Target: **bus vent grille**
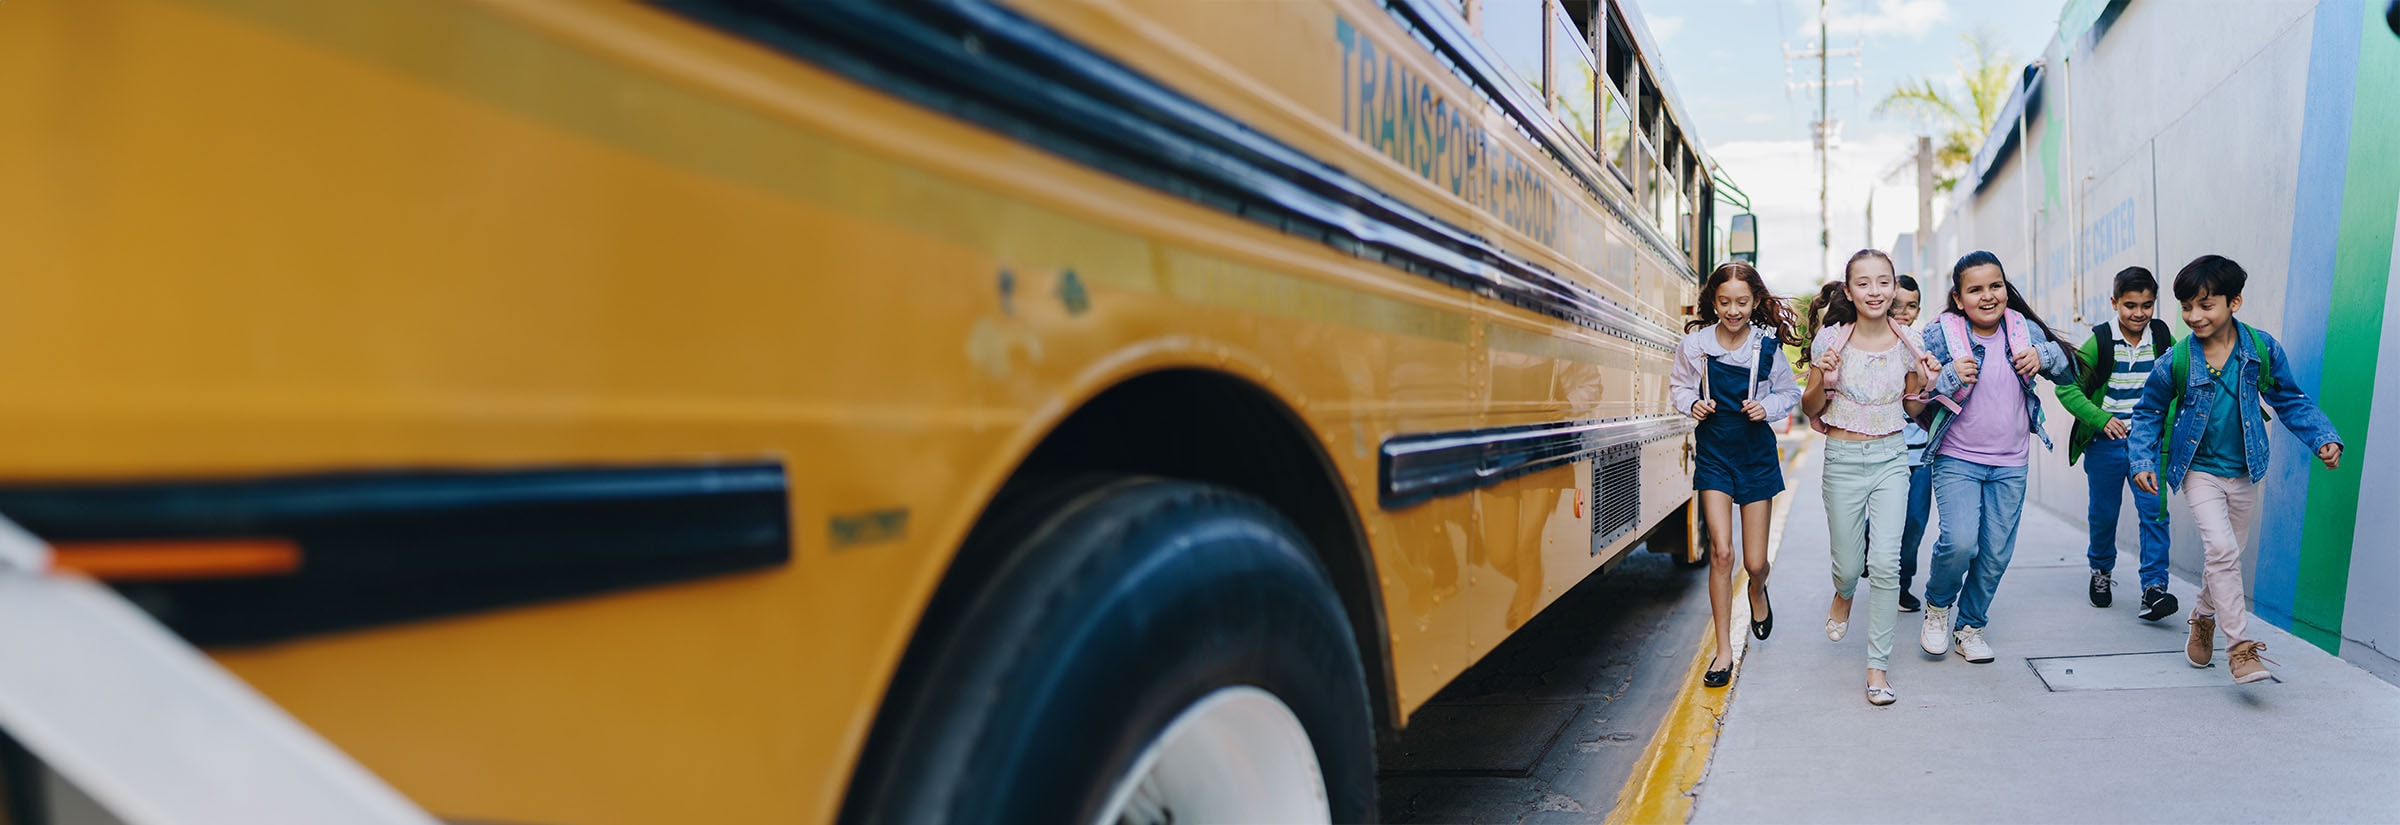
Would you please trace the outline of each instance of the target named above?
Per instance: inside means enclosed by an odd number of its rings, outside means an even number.
[[[1593,534],[1604,541],[1612,539],[1632,529],[1638,520],[1641,488],[1640,453],[1638,448],[1606,451],[1594,460],[1592,490]]]

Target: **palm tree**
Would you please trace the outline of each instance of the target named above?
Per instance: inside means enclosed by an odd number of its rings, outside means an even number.
[[[1973,50],[1973,64],[1953,63],[1968,98],[1961,102],[1947,86],[1930,77],[1904,82],[1885,96],[1873,110],[1877,114],[1900,113],[1940,131],[1935,157],[1939,167],[1937,190],[1952,190],[1981,147],[2019,69],[2012,59],[1995,45],[1996,33],[1989,25],[1961,37]]]

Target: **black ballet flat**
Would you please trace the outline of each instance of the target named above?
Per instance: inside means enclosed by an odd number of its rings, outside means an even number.
[[[1731,672],[1730,664],[1723,670],[1709,670],[1704,673],[1703,682],[1704,687],[1711,688],[1721,688],[1729,684]]]
[[[1774,621],[1770,592],[1763,587],[1761,593],[1763,599],[1767,604],[1766,615],[1764,619],[1754,620],[1750,623],[1751,632],[1758,640],[1765,640],[1771,633]]]

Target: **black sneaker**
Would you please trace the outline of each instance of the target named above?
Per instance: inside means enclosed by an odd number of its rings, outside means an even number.
[[[2089,590],[2090,603],[2097,608],[2105,608],[2110,606],[2112,602],[2112,585],[2107,571],[2093,569],[2091,575]]]
[[[1920,600],[1905,590],[1902,590],[1899,595],[1899,612],[1910,613],[1918,612],[1923,605]]]
[[[2177,600],[2163,584],[2146,588],[2142,592],[2141,611],[2137,614],[2142,620],[2156,621],[2176,613],[2179,608]]]

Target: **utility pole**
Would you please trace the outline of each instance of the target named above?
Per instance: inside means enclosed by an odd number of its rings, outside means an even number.
[[[1820,38],[1807,49],[1795,52],[1787,48],[1785,52],[1787,79],[1791,72],[1790,60],[1796,59],[1815,58],[1819,65],[1819,78],[1813,82],[1787,82],[1787,92],[1802,88],[1815,88],[1819,98],[1819,117],[1812,126],[1820,171],[1820,283],[1831,281],[1830,268],[1829,152],[1838,137],[1838,124],[1830,118],[1829,91],[1832,86],[1861,86],[1862,82],[1857,76],[1838,82],[1829,80],[1829,58],[1839,56],[1854,57],[1854,72],[1857,68],[1856,59],[1863,51],[1863,43],[1848,49],[1836,50],[1829,49],[1829,14],[1826,0],[1821,0],[1818,16]]]
[[[1933,230],[1932,203],[1936,184],[1934,171],[1933,154],[1930,136],[1920,136],[1917,140],[1916,158],[1918,208],[1917,213],[1916,250],[1919,260],[1915,263],[1919,272],[1929,271],[1933,260],[1930,245]]]

